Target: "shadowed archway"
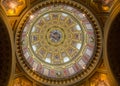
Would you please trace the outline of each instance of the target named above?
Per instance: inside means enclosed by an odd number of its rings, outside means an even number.
[[[114,75],[118,81],[120,85],[120,12],[116,17],[112,23],[111,28],[110,26],[110,30],[108,36],[108,40],[107,45],[108,49],[107,50],[108,54],[108,58],[110,65],[110,67]]]
[[[10,76],[11,71],[12,59],[12,51],[10,39],[9,34],[7,30],[7,26],[6,26],[4,21],[3,20],[1,16],[0,19],[0,86],[7,86]]]

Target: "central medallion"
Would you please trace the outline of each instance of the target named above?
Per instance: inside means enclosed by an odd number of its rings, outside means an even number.
[[[64,35],[64,31],[60,28],[56,26],[51,28],[50,27],[50,31],[48,28],[47,36],[48,44],[50,45],[57,46],[63,43],[65,39]]]
[[[58,30],[54,30],[50,32],[50,39],[51,41],[56,43],[60,41],[62,36],[61,32]]]

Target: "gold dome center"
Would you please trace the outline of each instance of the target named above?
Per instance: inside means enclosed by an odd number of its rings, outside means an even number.
[[[51,30],[48,30],[47,34],[47,38],[48,44],[55,46],[56,46],[63,43],[65,38],[64,35],[64,31],[60,28],[56,26],[57,27],[53,27],[49,29]]]

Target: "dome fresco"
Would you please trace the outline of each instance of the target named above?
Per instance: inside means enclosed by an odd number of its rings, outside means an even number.
[[[33,12],[32,12],[32,10],[36,8],[34,7],[30,10],[32,13],[28,16],[29,12],[24,16],[25,20],[24,23],[21,19],[20,25],[21,23],[22,27],[18,26],[16,33],[16,42],[18,51],[17,52],[17,56],[18,60],[23,68],[31,77],[36,78],[30,73],[29,73],[28,69],[35,75],[39,78],[41,77],[44,79],[48,79],[52,80],[51,82],[55,80],[57,80],[62,83],[62,79],[68,80],[69,79],[73,79],[77,76],[78,77],[79,76],[76,81],[80,81],[80,78],[82,73],[83,75],[81,79],[88,75],[95,67],[100,57],[101,44],[97,43],[101,41],[101,40],[97,41],[101,36],[100,29],[95,26],[99,26],[98,24],[94,25],[94,23],[88,15],[92,15],[93,14],[86,13],[74,6],[73,5],[65,4],[63,2],[59,4],[52,4],[41,7]],[[84,71],[86,71],[89,70],[88,74],[84,74]],[[45,83],[37,79],[35,79],[43,83]],[[99,56],[95,55],[99,53]],[[93,66],[89,65],[93,63]],[[98,51],[98,46],[100,47]],[[85,7],[82,8],[86,9]],[[82,5],[79,6],[82,7]],[[17,39],[18,36],[19,39]],[[39,8],[39,3],[38,6]],[[99,31],[98,33],[96,32]],[[21,61],[22,58],[22,63]],[[27,66],[27,71],[26,69]]]

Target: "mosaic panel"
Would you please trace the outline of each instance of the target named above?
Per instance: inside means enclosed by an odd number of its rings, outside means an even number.
[[[15,16],[20,14],[20,13],[26,6],[25,0],[1,0],[1,4],[4,10],[8,16]]]

